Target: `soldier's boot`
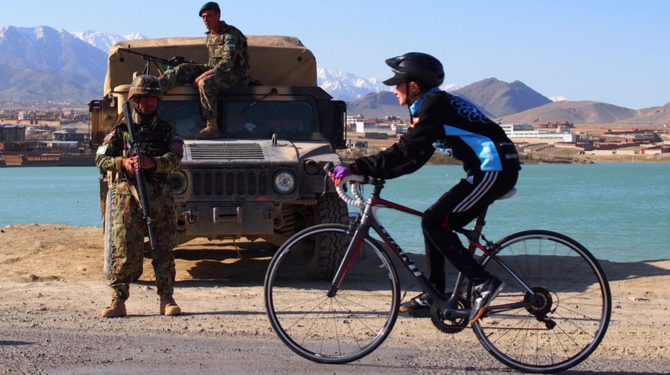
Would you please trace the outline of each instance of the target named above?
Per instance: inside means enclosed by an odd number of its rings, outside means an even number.
[[[181,315],[181,310],[174,300],[172,296],[163,295],[165,296],[161,296],[160,305],[160,315],[172,316]]]
[[[102,310],[101,316],[105,318],[120,317],[125,317],[127,314],[126,310],[125,301],[120,299],[114,298],[109,306]]]
[[[202,129],[199,133],[195,135],[195,138],[200,140],[205,139],[211,139],[218,138],[219,136],[219,131],[216,122],[216,120],[207,120],[206,125],[206,127]]]

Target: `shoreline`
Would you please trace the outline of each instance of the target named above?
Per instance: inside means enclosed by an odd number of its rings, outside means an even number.
[[[94,236],[91,240],[100,242],[98,250],[102,251],[102,224],[86,226],[82,225],[31,223],[22,223],[18,224],[10,224],[0,225],[0,229],[3,231],[2,234],[6,233],[5,230],[10,230],[36,232],[52,230],[59,231],[66,231],[99,232],[99,236]],[[203,246],[208,246],[216,248],[227,241],[219,240],[210,241],[203,238],[197,238],[176,247],[174,251],[184,250],[192,247]],[[615,261],[600,257],[596,257],[601,266],[605,263],[617,266],[629,264],[642,264],[662,262],[670,262],[670,255],[668,258],[635,260],[631,261]],[[418,253],[416,252],[406,251],[415,262],[424,262],[425,252]],[[2,259],[0,254],[0,264],[2,264]],[[0,240],[2,240],[3,236],[0,236]]]

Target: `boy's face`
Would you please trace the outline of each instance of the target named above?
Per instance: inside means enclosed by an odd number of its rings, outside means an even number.
[[[404,82],[397,84],[393,91],[394,94],[397,98],[399,102],[399,105],[405,105],[407,104],[408,82]]]

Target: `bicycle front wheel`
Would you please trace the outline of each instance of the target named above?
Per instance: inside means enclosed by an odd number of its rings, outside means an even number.
[[[323,363],[345,363],[359,359],[373,351],[386,339],[396,321],[400,299],[399,283],[395,269],[388,256],[372,238],[366,238],[357,254],[350,263],[346,274],[336,294],[330,297],[331,282],[309,276],[304,265],[304,254],[313,250],[315,244],[327,244],[331,252],[339,252],[340,260],[352,239],[345,225],[323,224],[308,228],[294,235],[282,245],[271,261],[265,279],[265,300],[267,313],[272,327],[283,342],[297,354],[312,361]]]
[[[611,315],[611,296],[608,282],[602,269],[595,258],[581,244],[566,236],[549,231],[533,230],[513,234],[498,242],[496,256],[524,281],[534,292],[534,296],[530,293],[492,258],[484,255],[481,261],[487,271],[505,280],[506,286],[491,304],[492,312],[473,325],[473,329],[483,346],[496,358],[510,367],[525,372],[552,373],[563,371],[576,365],[588,357],[597,347],[605,335]],[[533,301],[532,306],[507,310],[501,308],[496,312],[495,307],[516,303],[521,301]]]

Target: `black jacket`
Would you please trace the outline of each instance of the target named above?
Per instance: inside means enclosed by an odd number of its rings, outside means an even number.
[[[517,149],[500,126],[486,117],[471,103],[459,97],[435,88],[422,95],[410,108],[414,117],[412,127],[391,147],[374,155],[355,159],[353,167],[357,173],[387,179],[393,178],[416,171],[427,162],[436,150],[450,154],[455,158],[463,162],[464,169],[469,175],[489,171],[520,170]]]

